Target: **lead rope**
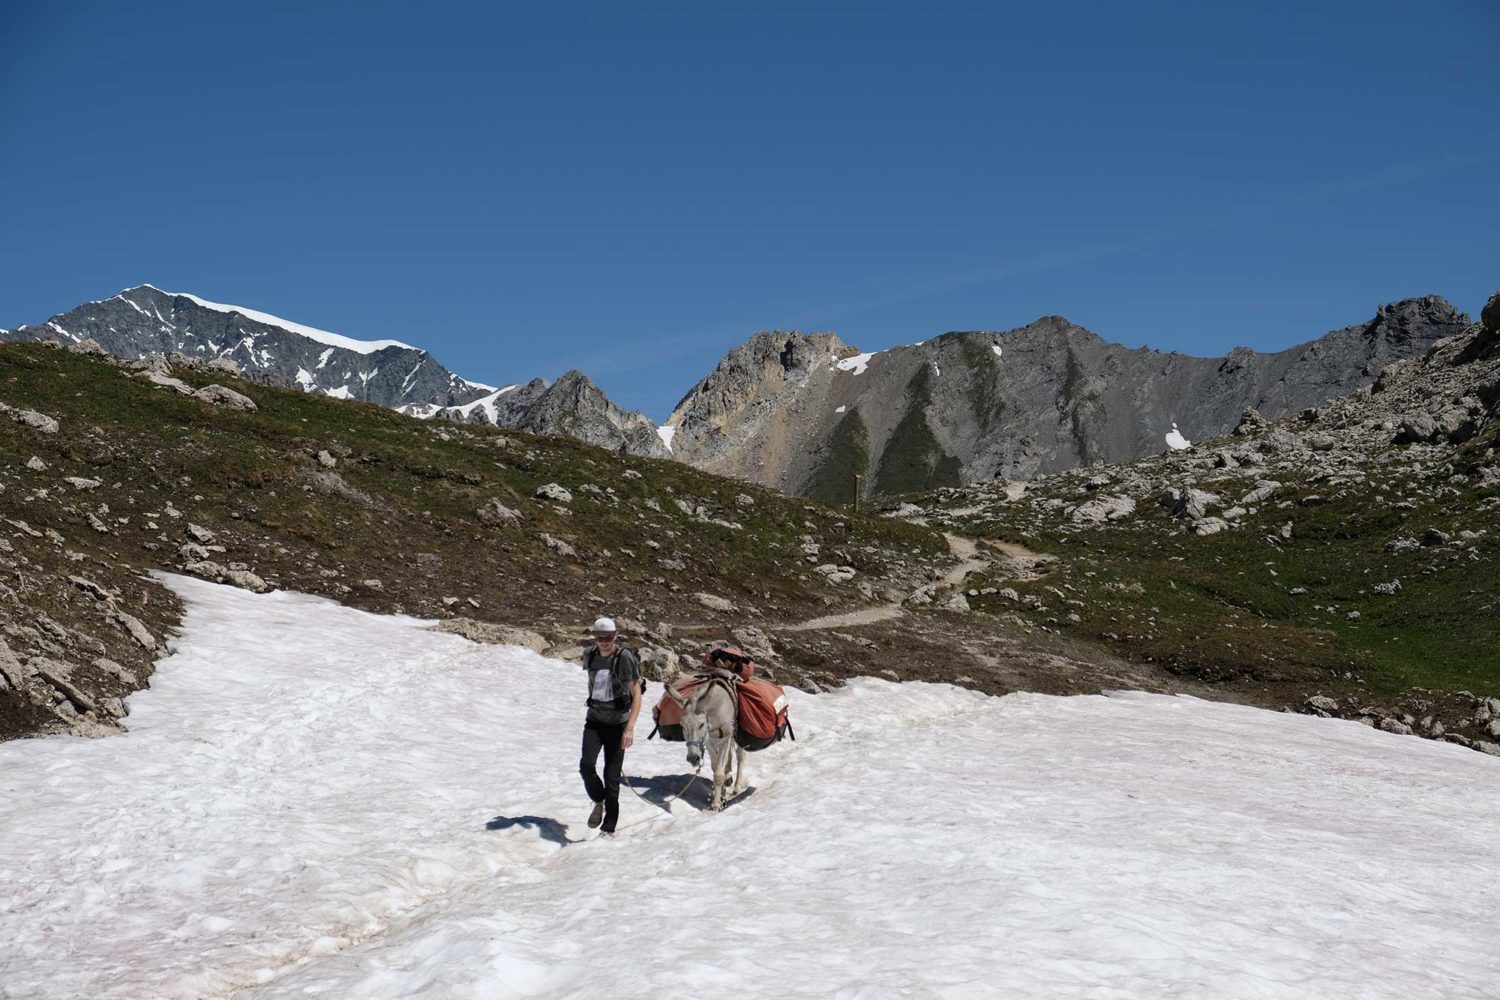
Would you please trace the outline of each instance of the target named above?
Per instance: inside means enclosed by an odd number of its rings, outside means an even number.
[[[651,805],[660,808],[669,815],[673,815],[668,807],[682,795],[700,775],[702,764],[701,759],[699,765],[677,793],[660,804],[649,799],[634,788],[631,783],[628,775],[622,775],[622,779],[627,788],[639,798]],[[650,816],[635,821],[617,829],[626,829],[650,821]]]

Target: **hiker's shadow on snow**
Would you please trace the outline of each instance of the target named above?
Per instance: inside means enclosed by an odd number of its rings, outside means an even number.
[[[486,829],[493,831],[506,830],[518,827],[525,828],[535,828],[543,840],[555,843],[562,846],[573,842],[567,835],[567,826],[559,821],[552,818],[528,815],[515,817],[497,816],[486,823]]]
[[[667,808],[675,796],[677,802],[704,811],[708,811],[712,794],[712,777],[699,774],[699,780],[689,782],[694,777],[690,772],[680,774],[648,776],[630,776],[629,785],[646,800],[662,808]],[[740,795],[725,801],[726,810],[749,797],[755,792],[755,787],[747,787]]]

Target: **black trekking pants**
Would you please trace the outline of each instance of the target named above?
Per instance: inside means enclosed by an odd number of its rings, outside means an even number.
[[[587,718],[583,735],[580,770],[589,798],[596,803],[604,801],[605,813],[601,829],[605,833],[615,832],[619,810],[619,795],[624,755],[622,741],[625,729],[625,723],[611,724]],[[601,748],[605,758],[604,777],[602,783],[596,771],[596,764]]]

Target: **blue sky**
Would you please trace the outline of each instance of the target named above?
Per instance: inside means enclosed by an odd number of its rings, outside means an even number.
[[[1008,329],[1056,313],[1123,343],[1215,355],[1241,343],[1270,351],[1367,318],[1382,301],[1437,292],[1473,314],[1500,283],[1500,63],[1500,7],[1488,2],[1253,4],[1082,3],[827,7],[811,12],[773,5],[240,4],[48,4],[0,3],[0,326],[31,322],[144,281],[367,339],[394,338],[426,347],[461,375],[492,383],[583,368],[618,401],[659,419],[727,349],[758,329],[832,330],[867,351],[953,329]]]

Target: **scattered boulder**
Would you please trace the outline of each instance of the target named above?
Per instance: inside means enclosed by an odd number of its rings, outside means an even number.
[[[1427,443],[1439,435],[1439,429],[1437,422],[1430,414],[1420,413],[1403,419],[1393,441],[1397,445],[1406,444]]]
[[[1204,519],[1208,508],[1219,504],[1220,499],[1217,495],[1188,486],[1180,488],[1169,488],[1161,494],[1159,501],[1161,505],[1169,508],[1174,517],[1198,521]]]
[[[572,504],[573,496],[569,490],[555,482],[543,485],[536,490],[535,494],[537,498],[555,501],[554,502]]]
[[[566,558],[576,558],[578,554],[575,548],[567,542],[557,538],[548,533],[541,533],[539,537],[543,543]]]
[[[69,352],[76,354],[101,358],[107,358],[111,355],[93,338],[87,338],[66,347]]]
[[[195,542],[188,542],[179,547],[179,554],[184,561],[190,563],[206,561],[210,559],[210,551],[205,547]]]
[[[149,652],[154,652],[158,647],[157,641],[141,622],[133,616],[117,609],[111,608],[109,612],[109,618],[136,641],[142,648]]]
[[[475,512],[481,522],[489,524],[504,524],[520,522],[523,516],[518,512],[504,505],[498,498],[491,498]]]
[[[1333,451],[1336,445],[1336,440],[1332,435],[1320,433],[1307,436],[1306,441],[1309,447],[1315,452],[1329,452]]]
[[[1097,498],[1086,502],[1073,509],[1070,515],[1071,521],[1081,524],[1100,524],[1121,521],[1133,515],[1136,509],[1136,503],[1132,498],[1122,495],[1112,495]]]
[[[856,572],[852,567],[829,564],[823,564],[815,567],[814,571],[823,575],[832,583],[844,583],[854,578]]]
[[[1377,594],[1388,596],[1396,596],[1401,592],[1402,588],[1401,582],[1398,578],[1393,580],[1376,584],[1372,587],[1372,591]]]
[[[738,609],[734,603],[725,598],[710,594],[699,592],[693,596],[702,605],[711,610],[722,612],[732,612]]]
[[[52,434],[58,432],[60,426],[58,420],[34,410],[14,408],[0,402],[0,414],[4,414],[20,425],[32,428],[44,433]]]
[[[258,409],[257,404],[248,396],[227,387],[215,383],[191,393],[195,398],[215,406],[222,406],[237,410],[254,411]]]
[[[742,649],[756,659],[764,661],[776,655],[770,637],[761,629],[752,625],[741,625],[731,630],[731,636]]]
[[[248,570],[238,569],[229,569],[224,572],[223,578],[225,582],[257,594],[269,592],[272,588],[266,581],[256,574]]]
[[[1309,709],[1319,714],[1330,715],[1338,711],[1339,703],[1335,700],[1329,697],[1321,695],[1315,695],[1306,699],[1304,704]]]

